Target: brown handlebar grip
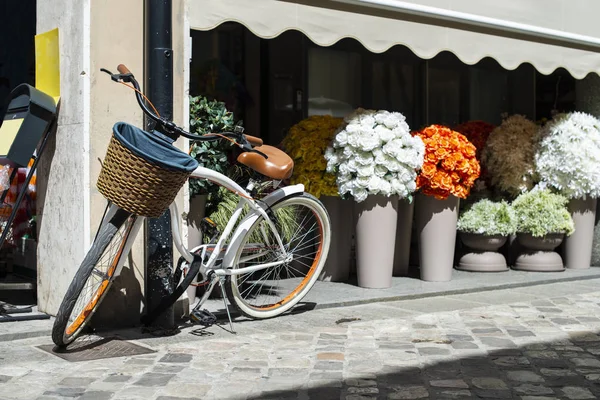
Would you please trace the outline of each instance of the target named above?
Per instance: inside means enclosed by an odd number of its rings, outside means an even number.
[[[262,146],[263,144],[263,140],[260,138],[244,134],[244,136],[249,143],[253,146]]]
[[[130,70],[123,64],[119,64],[117,68],[120,74],[131,74]]]

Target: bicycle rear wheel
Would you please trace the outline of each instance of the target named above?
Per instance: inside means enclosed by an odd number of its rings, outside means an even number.
[[[60,347],[64,347],[73,342],[87,325],[103,299],[115,277],[115,273],[120,260],[125,256],[124,249],[135,222],[136,217],[125,211],[119,209],[112,218],[100,227],[96,238],[78,270],[66,293],[60,306],[53,326],[52,335],[53,342]]]
[[[308,293],[318,278],[326,260],[329,248],[331,231],[329,217],[326,210],[318,200],[309,194],[305,193],[299,196],[288,197],[273,206],[274,223],[283,241],[286,252],[282,254],[271,229],[262,216],[254,223],[245,236],[234,260],[234,268],[239,268],[268,263],[288,258],[292,261],[258,271],[244,274],[228,276],[226,290],[229,301],[244,315],[251,318],[268,318],[277,316],[291,309]]]

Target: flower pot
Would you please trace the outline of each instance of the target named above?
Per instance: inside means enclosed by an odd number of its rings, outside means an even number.
[[[188,247],[190,250],[202,244],[202,239],[201,222],[205,216],[205,208],[208,195],[196,195],[190,198],[190,205],[187,217],[188,233]],[[190,285],[186,290],[190,306],[195,304],[197,288],[196,286]]]
[[[320,279],[324,281],[330,281],[339,282],[348,280],[350,271],[352,244],[352,237],[354,230],[354,223],[353,212],[354,202],[350,200],[344,200],[339,197],[324,196],[319,199],[327,210],[329,214],[331,223],[332,238],[328,257],[322,273]]]
[[[558,253],[553,250],[563,242],[564,234],[560,233],[548,234],[543,237],[535,237],[527,233],[517,233],[517,242],[524,248],[522,252],[517,258],[515,264],[514,269],[523,271],[546,272],[558,272],[564,270],[562,259]]]
[[[420,274],[423,281],[450,281],[452,276],[456,236],[456,227],[458,219],[458,213],[459,199],[453,195],[444,200],[439,200],[434,197],[419,194],[416,205],[416,222],[419,241]]]
[[[196,195],[190,198],[190,205],[187,217],[188,233],[188,246],[190,250],[202,244],[201,222],[205,216],[205,208],[208,195]]]
[[[356,249],[358,286],[366,288],[391,288],[393,270],[398,200],[396,196],[388,197],[380,195],[371,195],[364,201],[356,204],[358,215],[356,223]]]
[[[414,199],[411,203],[406,199],[400,199],[398,205],[398,216],[396,233],[394,257],[394,261],[393,276],[408,276],[410,252],[414,210]]]
[[[499,235],[488,235],[460,232],[459,236],[463,244],[468,248],[468,252],[461,257],[457,267],[460,270],[478,272],[500,272],[507,271],[508,269],[505,257],[497,251],[507,242],[507,237]]]
[[[594,234],[596,206],[597,202],[596,198],[586,198],[585,200],[581,199],[572,199],[569,203],[568,207],[573,219],[575,227],[575,232],[564,239],[564,252],[563,254],[566,268],[573,269],[585,269],[590,268],[591,264],[593,240]]]

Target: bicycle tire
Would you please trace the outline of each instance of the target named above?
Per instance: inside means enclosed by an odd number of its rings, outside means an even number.
[[[59,347],[66,347],[78,337],[89,322],[107,293],[115,277],[115,271],[121,257],[124,256],[123,251],[128,238],[135,223],[136,217],[123,210],[119,209],[111,219],[103,224],[99,229],[96,238],[77,271],[60,305],[52,330],[52,340]],[[110,264],[97,290],[92,293],[92,298],[85,304],[85,308],[76,316],[74,321],[70,323],[74,309],[82,295],[85,286],[88,282],[95,268],[100,262],[103,255],[119,231],[123,227],[125,227],[123,235],[117,238],[117,253],[114,257],[110,255]]]
[[[304,194],[287,196],[272,206],[273,212],[290,205],[298,204],[308,205],[316,217],[321,237],[318,248],[315,252],[315,257],[306,275],[290,293],[277,303],[260,306],[254,306],[241,297],[244,290],[240,291],[239,287],[243,286],[236,280],[252,274],[227,276],[226,291],[229,301],[243,316],[253,319],[262,319],[276,317],[292,309],[312,289],[324,266],[329,249],[331,237],[331,229],[329,216],[322,203],[310,194]],[[250,228],[242,240],[242,244],[238,250],[234,260],[234,268],[238,267],[247,242],[252,236],[253,231],[264,221],[261,216]],[[292,279],[296,279],[295,271],[299,272],[296,268],[292,268]],[[280,272],[285,272],[289,275],[289,271],[278,271],[276,277],[281,278]],[[306,258],[304,254],[297,258]],[[271,267],[275,269],[281,266]]]

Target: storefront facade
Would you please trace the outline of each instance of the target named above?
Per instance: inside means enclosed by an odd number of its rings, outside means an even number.
[[[318,108],[320,97],[338,101],[340,114],[358,107],[382,108],[404,113],[413,127],[434,123],[456,124],[467,119],[487,119],[497,123],[502,112],[523,114],[534,120],[554,108],[575,109],[600,115],[600,100],[595,100],[600,64],[600,29],[594,21],[600,6],[591,0],[566,3],[559,0],[546,1],[543,8],[535,0],[483,1],[378,1],[174,0],[173,24],[175,121],[182,123],[188,119],[187,94],[202,84],[195,68],[203,59],[225,59],[219,49],[229,49],[230,65],[241,72],[247,100],[239,105],[248,132],[277,145],[288,128]],[[38,0],[38,33],[57,27],[61,30],[61,111],[54,155],[38,178],[41,188],[38,257],[39,309],[54,315],[71,278],[91,241],[105,204],[94,186],[113,123],[120,120],[141,124],[140,111],[130,93],[115,95],[115,89],[98,70],[124,63],[141,79],[143,75],[143,4],[123,6],[122,2],[61,2]],[[130,261],[129,276],[112,291],[126,293],[127,297],[112,296],[114,315],[134,315],[140,311],[144,259],[143,246],[138,247]],[[245,40],[243,49],[216,44],[220,33],[228,29]],[[559,88],[549,99],[544,97],[554,86]],[[184,192],[179,201],[187,203]],[[201,54],[209,48],[214,54]],[[82,151],[65,151],[74,147]]]

